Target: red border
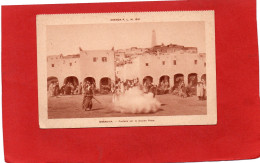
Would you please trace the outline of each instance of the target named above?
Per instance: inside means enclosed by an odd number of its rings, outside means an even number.
[[[260,104],[259,100],[258,59],[256,18],[256,0],[194,0],[193,1],[114,3],[84,4],[40,5],[14,6],[2,6],[2,66],[3,88],[3,125],[5,158],[7,162],[137,162],[172,162],[195,161],[226,160],[254,158],[259,157],[260,151],[260,123],[259,112]],[[213,126],[188,126],[154,127],[100,128],[76,129],[39,129],[38,120],[37,83],[36,32],[36,14],[84,13],[113,12],[154,11],[175,11],[177,10],[215,10],[216,40],[217,92],[218,124]]]

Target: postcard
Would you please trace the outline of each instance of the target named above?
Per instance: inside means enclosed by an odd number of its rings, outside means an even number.
[[[168,12],[97,13],[89,14],[69,14],[37,15],[37,56],[38,78],[39,124],[41,128],[73,128],[157,126],[192,125],[217,125],[216,73],[215,52],[215,28],[214,11],[170,11]]]

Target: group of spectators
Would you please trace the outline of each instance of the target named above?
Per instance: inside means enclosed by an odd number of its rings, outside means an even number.
[[[58,82],[51,82],[48,87],[48,95],[50,96],[67,95],[73,95],[84,94],[85,86],[86,88],[87,83],[85,80],[82,85],[82,82],[78,83],[80,84],[70,82],[64,83],[60,88]],[[89,81],[88,83],[92,85],[92,86],[95,91],[96,86],[95,82],[90,83]]]
[[[63,86],[59,87],[59,86],[58,82],[53,82],[49,84],[48,91],[49,96],[67,95],[80,94],[82,94],[82,84],[81,82],[78,86],[78,84],[74,84],[70,82],[65,83],[67,84],[63,84]]]
[[[119,91],[123,93],[128,90],[134,87],[138,86],[138,87],[140,86],[139,79],[137,78],[130,80],[128,80],[124,81],[119,78],[118,78],[115,83],[112,83],[112,87],[111,91],[114,92],[115,92],[115,90]]]
[[[49,84],[48,91],[48,95],[51,96],[55,96],[59,95],[59,86],[58,82],[52,82]]]
[[[187,86],[186,87],[183,81],[181,81],[176,85],[178,86],[174,86],[172,89],[172,92],[170,92],[174,95],[178,95],[177,96],[183,97],[183,98],[192,96],[192,84],[190,84]]]
[[[197,95],[199,100],[206,100],[207,97],[206,92],[206,83],[204,79],[200,80],[202,81],[196,82],[198,83],[194,86],[191,81],[186,87],[183,81],[181,81],[176,85],[178,86],[173,87],[171,91],[172,94],[175,95],[185,98],[185,97],[189,97],[193,95]]]
[[[163,80],[159,83],[159,84],[157,88],[157,94],[165,94],[169,93],[170,90],[169,79],[165,79]]]
[[[140,83],[139,78],[135,78],[135,79],[123,81],[119,79],[113,84],[112,83],[112,87],[111,91],[114,92],[115,90],[119,90],[122,94],[123,93],[128,90],[134,87],[137,87],[145,93],[146,93],[150,92],[154,94],[154,96],[157,94],[165,94],[169,93],[170,89],[169,80],[165,79],[160,82],[158,86],[152,83],[153,82],[149,79],[148,78],[143,81],[143,84]]]
[[[124,93],[130,89],[134,87],[137,87],[145,93],[151,92],[155,95],[159,94],[168,94],[168,93],[179,96],[184,98],[189,97],[193,95],[197,95],[199,100],[206,100],[207,97],[206,92],[206,82],[202,79],[199,83],[198,81],[196,86],[195,86],[191,83],[189,83],[186,87],[185,85],[183,81],[184,80],[180,80],[178,84],[171,88],[170,89],[169,81],[166,79],[161,81],[158,86],[153,84],[150,80],[145,80],[143,84],[140,83],[138,78],[135,78],[135,79],[123,81],[119,79],[116,80],[116,82],[111,82],[111,84],[103,85],[101,85],[101,89],[99,90],[103,90],[99,93],[104,93],[104,94],[112,92],[113,94]],[[79,84],[68,82],[61,87],[59,87],[59,83],[57,82],[53,82],[49,84],[48,91],[48,95],[50,96],[67,95],[71,95],[84,94],[84,91],[87,84],[87,82],[80,82]],[[95,82],[88,82],[92,87],[95,93],[96,87],[96,86]]]
[[[138,89],[143,91],[143,93],[149,93],[149,92],[153,93],[153,97],[155,97],[156,92],[155,91],[155,87],[150,80],[145,80],[143,85],[140,83],[138,78],[137,78],[130,80],[122,81],[119,79],[114,83],[112,83],[112,86],[111,91],[113,95],[112,100],[112,102],[116,102],[114,101],[118,100],[119,96],[125,93],[133,88],[138,88]]]

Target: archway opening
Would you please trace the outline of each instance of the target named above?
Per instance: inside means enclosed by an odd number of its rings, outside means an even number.
[[[146,84],[144,83],[149,84],[153,82],[153,78],[151,76],[147,76],[143,78],[143,84]]]
[[[180,84],[184,82],[184,75],[182,74],[175,74],[174,77],[174,88],[177,88]]]
[[[107,77],[103,77],[102,79],[101,77],[100,84],[100,93],[105,94],[109,93],[111,90],[111,79]]]
[[[94,78],[92,77],[87,77],[84,79],[84,83],[89,82],[90,84],[94,84],[95,88],[96,86],[96,82]]]
[[[51,76],[47,78],[47,89],[49,89],[49,85],[52,83],[53,84],[58,83],[58,78],[53,76]]]
[[[64,80],[64,84],[68,84],[69,83],[73,85],[74,86],[78,85],[79,83],[77,77],[73,76],[68,76],[70,77],[66,77]]]
[[[196,95],[197,93],[197,82],[198,78],[197,80],[197,74],[196,73],[192,73],[188,75],[188,86],[190,87],[190,91],[192,95]]]
[[[169,81],[170,77],[166,75],[164,75],[160,77],[159,82],[159,86],[161,83],[165,83],[163,84],[168,83],[169,83]]]
[[[76,90],[78,85],[79,85],[78,78],[74,76],[68,76],[70,77],[66,77],[64,80],[64,84],[63,89],[65,90],[62,90],[64,95],[65,93],[66,95],[70,94],[74,94],[75,90]]]
[[[59,95],[59,85],[58,78],[53,76],[49,77],[47,79],[47,86],[48,96],[55,96]]]
[[[195,86],[196,88],[197,84],[197,74],[196,73],[192,73],[188,75],[188,82],[189,86],[194,87]]]
[[[170,85],[169,83],[170,77],[166,75],[164,75],[160,77],[159,80],[158,90],[158,94],[164,94],[169,93]]]

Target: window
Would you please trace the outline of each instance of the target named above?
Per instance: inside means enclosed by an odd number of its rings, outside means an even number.
[[[177,64],[175,59],[174,61],[173,59],[173,65],[176,65]]]
[[[144,64],[147,66],[149,66],[149,63]]]
[[[70,66],[72,66],[72,63],[70,63]]]
[[[204,62],[204,66],[206,67],[206,62]]]
[[[52,64],[52,67],[54,67],[54,64]]]
[[[197,64],[197,60],[194,60],[194,64]]]
[[[107,57],[102,57],[102,62],[107,62]]]
[[[97,62],[97,57],[93,57],[93,62]]]
[[[162,61],[162,65],[165,65],[165,61]]]

